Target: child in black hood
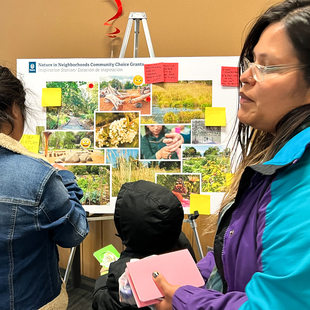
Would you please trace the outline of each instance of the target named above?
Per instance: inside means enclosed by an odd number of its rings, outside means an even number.
[[[127,262],[134,257],[139,259],[154,254],[159,254],[179,250],[187,247],[195,260],[195,256],[189,241],[181,230],[184,216],[182,205],[174,194],[169,190],[163,186],[147,181],[142,180],[123,184],[117,197],[114,216],[114,221],[118,234],[126,248],[121,254],[120,258],[115,262],[111,263],[108,274],[99,277],[96,282],[92,306],[93,310],[105,310],[124,309],[126,310],[137,309],[136,307],[124,304],[119,302],[119,289],[118,280],[125,270]],[[139,309],[149,309],[147,306]]]

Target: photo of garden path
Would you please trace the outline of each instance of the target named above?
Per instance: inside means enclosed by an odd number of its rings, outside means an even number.
[[[141,117],[141,123],[145,124],[154,123],[190,123],[192,119],[203,119],[204,117],[205,107],[212,107],[212,81],[181,81],[177,83],[158,83],[152,85],[152,116],[145,116]]]
[[[46,131],[41,133],[41,138],[43,142],[44,152],[42,147],[42,152],[51,164],[56,163],[77,163],[100,164],[104,164],[104,151],[100,150],[94,149],[94,135],[93,131],[83,131],[79,132],[63,131]]]
[[[138,150],[134,149],[106,149],[106,163],[112,165],[112,196],[117,196],[118,193],[122,185],[126,182],[132,182],[140,180],[145,180],[155,182],[155,173],[165,173],[169,172],[174,173],[180,173],[180,162],[175,161],[171,162],[163,161],[159,162],[151,161],[153,162],[145,161],[139,161],[139,154]]]
[[[98,83],[87,82],[78,82],[46,82],[46,88],[61,88],[61,107],[46,107],[46,130],[93,130],[93,123],[94,111],[98,109]]]
[[[230,150],[220,145],[213,145],[215,144],[207,145],[197,145],[194,144],[190,145],[182,146],[182,173],[201,173],[201,188],[202,192],[224,192],[227,185],[227,176],[231,174],[230,167]]]
[[[65,166],[69,171],[73,172],[76,177],[77,183],[82,190],[84,194],[81,200],[82,205],[104,205],[110,202],[111,193],[110,184],[110,165],[67,165]]]
[[[110,81],[102,81],[100,84],[100,100],[99,111],[139,111],[143,115],[151,115],[151,92],[149,84],[143,84],[139,87],[129,80],[114,79]]]

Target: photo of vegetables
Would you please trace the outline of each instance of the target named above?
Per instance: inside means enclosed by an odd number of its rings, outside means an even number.
[[[110,186],[110,177],[111,173],[110,169],[110,165],[65,165],[65,168],[74,173],[77,179],[77,183],[82,190],[84,194],[80,202],[84,205],[105,205],[110,202],[111,191]]]
[[[178,198],[184,208],[190,208],[190,194],[200,194],[201,176],[200,174],[187,174],[183,173],[179,174],[166,173],[162,174],[158,173],[156,175],[156,183],[166,187],[171,190],[174,195]]]
[[[139,112],[127,112],[123,113],[119,112],[95,112],[95,146],[98,148],[134,148],[139,146]]]
[[[57,107],[46,107],[46,129],[55,130],[93,130],[93,119],[94,111],[98,109],[98,83],[92,82],[79,81],[77,82],[46,82],[46,88],[61,88],[61,106]]]
[[[204,112],[206,107],[212,107],[212,81],[180,81],[177,83],[158,83],[152,85],[152,116],[145,116],[141,117],[141,123],[145,124],[150,123],[190,123],[192,119],[200,119],[204,118]]]
[[[183,145],[182,148],[182,173],[201,173],[202,178],[201,182],[201,188],[202,192],[223,192],[225,189],[227,181],[226,180],[227,176],[230,172],[230,150],[220,145],[208,144],[210,145],[197,145],[194,144],[190,145]]]

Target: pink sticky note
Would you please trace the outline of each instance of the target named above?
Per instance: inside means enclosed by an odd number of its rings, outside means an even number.
[[[163,64],[164,76],[164,82],[169,82],[173,83],[178,82],[178,63],[165,63]]]
[[[237,67],[222,67],[221,70],[221,84],[222,86],[237,87],[239,86],[239,68]]]
[[[155,64],[145,64],[144,67],[145,83],[148,84],[163,82],[164,82],[164,76],[163,63],[157,63]]]

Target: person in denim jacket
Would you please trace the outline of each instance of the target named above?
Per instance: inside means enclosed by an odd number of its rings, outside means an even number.
[[[79,201],[83,194],[81,189],[76,184],[74,175],[70,171],[56,169],[36,154],[29,152],[18,142],[22,136],[23,132],[26,110],[25,99],[25,91],[21,82],[12,74],[8,68],[0,66],[0,201],[0,309],[18,310],[41,309],[66,309],[68,300],[59,271],[57,245],[68,248],[76,246],[81,243],[88,233],[88,225],[85,211]]]

